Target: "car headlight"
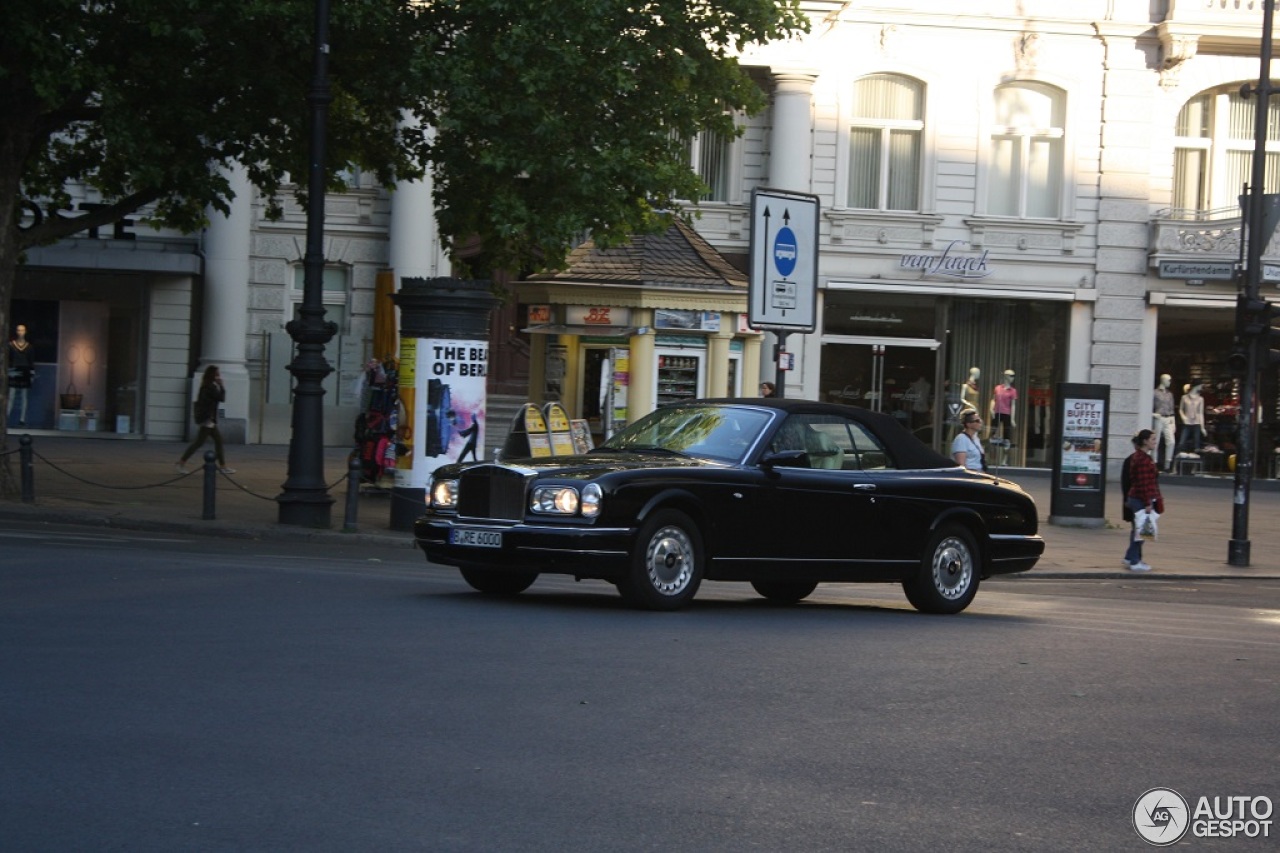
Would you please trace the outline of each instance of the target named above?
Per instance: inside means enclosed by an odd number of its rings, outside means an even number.
[[[601,510],[603,496],[601,487],[595,483],[589,483],[583,489],[581,495],[581,513],[584,517],[591,518],[598,516]]]
[[[580,504],[579,493],[575,487],[562,486],[540,486],[534,488],[531,495],[530,506],[532,511],[540,513],[570,515],[577,514]]]
[[[429,506],[440,509],[451,509],[456,507],[458,494],[458,479],[443,479],[433,481],[429,494]]]

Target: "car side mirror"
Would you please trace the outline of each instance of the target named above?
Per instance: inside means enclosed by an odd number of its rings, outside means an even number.
[[[810,468],[809,454],[802,450],[784,450],[765,454],[761,460],[761,465],[766,469],[771,469],[777,467]]]

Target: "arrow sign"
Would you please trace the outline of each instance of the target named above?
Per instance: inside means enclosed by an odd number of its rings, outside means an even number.
[[[816,296],[817,288],[819,203],[816,195],[768,189],[756,189],[752,195],[751,266],[749,281],[748,323],[752,328],[812,333],[816,327]],[[774,210],[781,210],[781,225],[775,225]]]

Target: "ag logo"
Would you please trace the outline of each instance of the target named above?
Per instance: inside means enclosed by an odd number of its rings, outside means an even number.
[[[1190,811],[1184,798],[1174,790],[1166,788],[1153,788],[1144,793],[1134,804],[1132,818],[1134,828],[1145,841],[1156,846],[1167,846],[1175,844],[1186,834],[1190,821]]]

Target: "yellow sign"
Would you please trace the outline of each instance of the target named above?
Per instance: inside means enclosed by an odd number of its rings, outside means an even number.
[[[571,432],[570,421],[567,413],[562,404],[555,402],[547,403],[544,410],[549,429],[551,449],[554,456],[572,455],[576,452]]]
[[[529,447],[529,456],[534,457],[547,457],[552,455],[551,443],[548,435],[546,422],[535,404],[526,403],[523,411],[525,430]]]

